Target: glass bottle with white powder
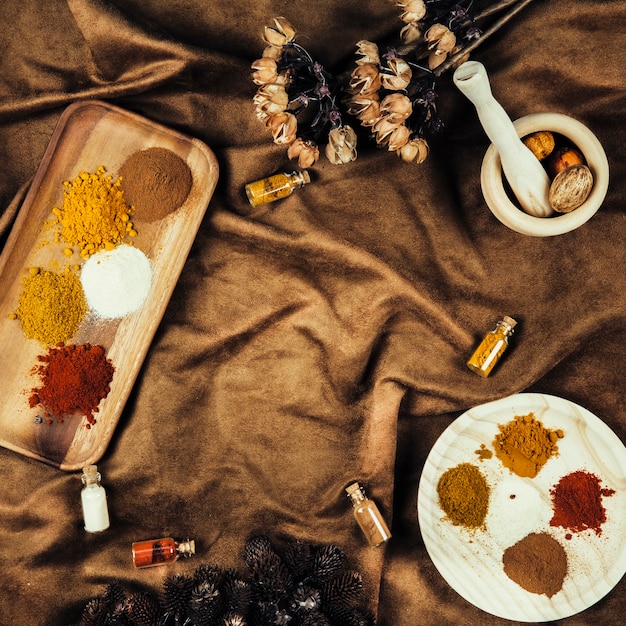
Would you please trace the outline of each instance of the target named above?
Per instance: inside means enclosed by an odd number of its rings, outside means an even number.
[[[110,527],[107,499],[105,490],[100,483],[102,475],[98,472],[96,464],[84,467],[81,479],[84,486],[81,493],[81,500],[84,519],[84,527],[87,532],[100,532],[105,530]]]

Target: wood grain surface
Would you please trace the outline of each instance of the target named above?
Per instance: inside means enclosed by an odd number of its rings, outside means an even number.
[[[584,408],[564,399],[544,394],[524,393],[481,405],[464,413],[447,428],[433,447],[426,461],[418,492],[418,520],[427,551],[443,578],[464,598],[488,613],[507,619],[528,622],[541,622],[561,619],[584,610],[605,596],[619,581],[626,571],[626,449],[619,439],[600,419]],[[525,415],[531,412],[549,430],[563,429],[564,437],[558,441],[559,452],[544,465],[535,478],[520,478],[505,468],[496,456],[481,461],[476,453],[482,444],[492,451],[499,424],[506,424],[517,415]],[[526,591],[505,574],[502,562],[503,551],[533,532],[548,532],[564,547],[568,561],[568,571],[561,590],[551,597]],[[566,529],[549,526],[552,515],[551,489],[564,475],[577,470],[584,470],[599,476],[603,487],[615,490],[615,494],[602,500],[607,518],[598,536],[592,529],[575,533],[568,539]],[[489,507],[484,530],[471,530],[451,524],[439,505],[437,487],[439,479],[446,470],[463,462],[473,463],[483,472],[491,488]]]

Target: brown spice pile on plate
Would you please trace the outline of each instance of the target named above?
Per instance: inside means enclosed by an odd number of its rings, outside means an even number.
[[[440,478],[437,488],[440,506],[454,525],[459,525],[471,528],[478,528],[483,525],[488,512],[490,488],[482,472],[475,466],[469,463],[462,463],[445,471]]]
[[[527,591],[552,597],[561,590],[568,568],[566,552],[559,542],[547,533],[531,533],[515,544],[504,551],[502,559],[506,575]]]

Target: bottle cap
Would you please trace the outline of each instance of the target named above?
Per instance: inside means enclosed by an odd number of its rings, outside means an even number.
[[[187,541],[180,542],[177,548],[177,551],[180,555],[188,558],[195,554],[195,540],[185,540]]]
[[[294,180],[298,185],[302,186],[311,182],[310,174],[309,174],[308,170],[303,170],[294,172]]]
[[[509,316],[504,316],[502,321],[512,329],[513,328],[517,325],[517,321]]]
[[[83,470],[83,474],[81,477],[82,482],[85,484],[91,484],[97,482],[101,477],[97,470],[97,465],[87,465]]]
[[[345,490],[351,499],[355,498],[364,499],[364,493],[359,483],[355,482],[348,486]]]

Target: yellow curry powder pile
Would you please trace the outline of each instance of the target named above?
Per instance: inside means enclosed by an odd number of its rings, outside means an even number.
[[[563,430],[552,430],[544,427],[542,423],[536,419],[532,412],[527,415],[517,416],[511,421],[504,425],[498,425],[500,432],[496,435],[493,443],[496,455],[507,469],[522,477],[534,478],[549,459],[558,453],[558,440],[564,436]]]
[[[455,525],[460,525],[469,528],[479,528],[483,525],[488,512],[490,492],[490,488],[483,474],[475,465],[468,463],[462,463],[445,471],[439,480],[437,489],[439,498],[439,504],[451,522]]]
[[[68,245],[78,247],[80,255],[83,259],[100,250],[111,250],[127,236],[132,237],[136,235],[131,218],[132,208],[126,204],[119,179],[113,183],[112,175],[106,175],[104,166],[99,166],[95,173],[82,172],[71,182],[64,182],[63,200],[62,207],[54,207],[52,211],[61,227],[59,234]],[[71,249],[67,249],[68,257],[71,253]]]
[[[35,339],[45,345],[56,344],[67,341],[75,334],[87,312],[87,306],[80,280],[76,274],[68,269],[59,273],[32,267],[23,279],[22,288],[16,313],[12,316],[19,319],[22,329],[28,338]]]

